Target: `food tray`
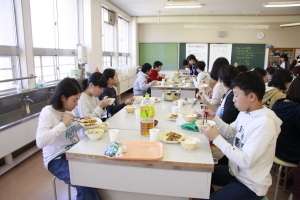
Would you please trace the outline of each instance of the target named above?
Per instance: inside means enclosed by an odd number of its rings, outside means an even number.
[[[158,160],[162,159],[163,155],[163,144],[160,142],[140,141],[120,141],[123,145],[127,146],[127,150],[124,154],[123,152],[123,157],[111,157],[105,156],[106,158],[116,160]]]

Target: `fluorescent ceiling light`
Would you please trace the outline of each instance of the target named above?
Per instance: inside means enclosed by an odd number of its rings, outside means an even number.
[[[289,7],[300,6],[300,1],[292,1],[288,2],[272,2],[266,3],[265,2],[264,7]]]
[[[288,27],[300,26],[300,21],[299,23],[295,23],[285,24],[280,25],[281,28]]]
[[[183,28],[220,28],[216,25],[211,25],[197,24],[187,24],[183,26],[185,27]]]
[[[198,8],[202,7],[202,5],[198,3],[194,4],[196,3],[191,3],[193,4],[164,4],[163,7],[166,8]]]
[[[246,28],[251,29],[269,29],[269,25],[234,25],[233,28],[243,28],[248,29]]]

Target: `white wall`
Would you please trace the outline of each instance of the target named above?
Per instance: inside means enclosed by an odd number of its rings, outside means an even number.
[[[300,41],[299,37],[300,33],[300,27],[282,28],[279,27],[279,24],[275,25],[270,25],[269,29],[233,29],[232,26],[234,24],[221,24],[218,29],[190,29],[184,28],[184,24],[175,24],[139,24],[138,31],[138,42],[141,43],[168,42],[182,42],[186,43],[188,42],[211,43],[257,43],[271,45],[271,44],[275,47],[279,47],[300,48]],[[259,31],[263,31],[265,33],[265,37],[261,40],[257,39],[256,35]],[[218,37],[218,31],[227,31],[227,37]]]

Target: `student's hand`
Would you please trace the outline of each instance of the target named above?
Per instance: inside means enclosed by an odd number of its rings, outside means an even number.
[[[152,85],[156,84],[156,82],[158,81],[154,80],[150,83],[152,83]]]
[[[207,109],[203,109],[199,110],[199,112],[203,117],[206,113],[207,116],[207,119],[210,120],[214,118],[216,114],[211,110]]]
[[[103,109],[107,106],[110,105],[110,101],[108,97],[109,96],[105,96],[100,102],[98,106]]]
[[[195,75],[191,75],[191,77],[195,78],[197,76]]]
[[[131,99],[127,99],[125,102],[125,105],[132,105],[135,99],[133,98],[129,98]]]
[[[65,113],[63,116],[62,120],[61,121],[66,125],[64,126],[68,126],[70,123],[75,117],[72,113]]]
[[[203,92],[200,92],[196,94],[196,98],[202,102],[202,103],[206,104],[208,102]]]
[[[200,129],[202,134],[203,133],[209,140],[214,141],[215,138],[219,135],[220,135],[219,131],[218,130],[215,126],[210,126],[207,122],[206,126],[207,124],[207,127],[201,127]]]

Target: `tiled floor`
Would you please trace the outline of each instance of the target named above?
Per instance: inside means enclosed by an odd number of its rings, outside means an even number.
[[[52,183],[52,175],[44,168],[42,158],[42,153],[43,152],[39,151],[23,162],[17,166],[0,177],[0,200],[53,200],[54,198]],[[58,200],[63,200],[67,199],[67,185],[58,179],[56,187],[57,189]],[[271,173],[273,178],[273,183],[268,192],[267,196],[269,200],[273,200],[274,196],[275,188],[275,182],[274,175],[275,173],[272,169]],[[285,193],[280,189],[278,191],[278,200],[287,200],[291,191],[290,189],[287,189]],[[132,96],[132,94],[128,93],[121,97],[123,101]],[[71,192],[72,194],[72,199],[76,200],[76,190],[72,188]]]

